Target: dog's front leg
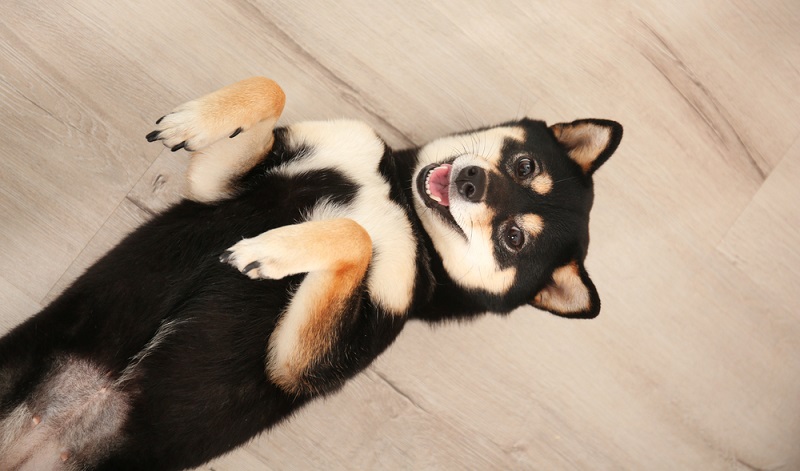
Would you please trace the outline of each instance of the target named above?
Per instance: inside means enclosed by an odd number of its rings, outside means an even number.
[[[272,80],[261,77],[253,77],[228,86],[197,99],[184,103],[157,121],[155,130],[146,136],[149,141],[161,140],[164,145],[174,151],[183,148],[193,154],[187,173],[187,197],[196,201],[211,202],[230,197],[235,193],[235,181],[263,159],[274,143],[273,129],[285,105],[285,96],[281,88]]]
[[[293,297],[270,339],[268,349],[267,372],[270,378],[285,391],[296,394],[322,391],[336,383],[336,378],[325,377],[337,373],[340,365],[333,364],[347,327],[360,308],[365,276],[372,254],[372,245],[370,237],[364,228],[351,219],[334,219],[319,221],[311,221],[270,230],[254,238],[242,240],[223,254],[221,260],[230,264],[251,278],[279,279],[293,274],[308,273]]]

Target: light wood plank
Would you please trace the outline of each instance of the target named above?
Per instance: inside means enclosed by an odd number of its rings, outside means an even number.
[[[307,52],[291,37],[271,24],[276,6],[254,4],[246,1],[216,2],[198,2],[190,5],[149,0],[132,4],[112,4],[96,1],[76,2],[71,7],[83,16],[85,24],[103,38],[125,45],[124,53],[132,65],[145,65],[147,78],[160,90],[161,101],[138,100],[139,112],[148,124],[176,105],[252,75],[265,75],[274,79],[285,89],[289,105],[284,113],[288,123],[304,119],[328,119],[344,117],[372,117],[372,124],[392,143],[408,142],[406,138],[381,118],[359,94]],[[130,18],[148,19],[133,23]],[[186,21],[188,13],[192,21]]]
[[[775,169],[733,226],[720,243],[719,248],[732,262],[755,281],[759,285],[775,296],[774,304],[795,309],[800,298],[797,287],[800,276],[800,248],[798,244],[797,230],[800,225],[800,185],[800,140],[798,140],[783,160]]]
[[[186,181],[185,176],[190,157],[188,153],[182,151],[173,153],[165,149],[145,173],[127,196],[127,199],[139,207],[154,214],[164,210],[184,198]]]
[[[33,4],[23,3],[14,8],[9,4],[0,29],[0,67],[4,72],[0,82],[4,110],[1,118],[4,128],[16,130],[1,134],[0,161],[3,167],[1,179],[3,196],[0,205],[4,222],[0,231],[3,246],[8,248],[8,255],[0,260],[0,271],[15,269],[15,278],[12,282],[35,299],[41,299],[114,209],[156,154],[151,150],[149,156],[142,145],[138,152],[129,145],[131,130],[122,114],[132,114],[135,107],[126,96],[125,80],[115,80],[115,75],[124,69],[113,48],[95,36],[57,5],[40,10]],[[108,66],[108,73],[95,75],[99,65]]]
[[[109,152],[108,147],[78,132],[54,118],[4,83],[0,83],[0,95],[6,111],[0,121],[15,132],[4,132],[0,138],[0,160],[2,167],[0,178],[0,243],[4,248],[5,256],[0,259],[0,269],[4,273],[15,273],[10,281],[34,299],[41,299],[110,213],[128,190],[130,176],[117,166],[117,171],[109,171],[115,166],[104,159]],[[53,148],[58,154],[54,159]]]
[[[519,464],[496,445],[493,439],[476,429],[434,414],[400,394],[376,373],[369,371],[349,383],[343,391],[329,398],[313,403],[296,415],[291,422],[271,431],[249,444],[243,452],[236,453],[202,467],[204,469],[237,470],[251,462],[254,454],[267,469],[330,469],[335,470],[370,469],[513,469]]]
[[[800,70],[796,59],[800,56],[800,3],[792,0],[770,0],[762,2],[713,0],[689,5],[657,1],[637,2],[633,10],[640,19],[668,42],[663,46],[677,52],[699,87],[698,93],[686,93],[687,102],[696,106],[695,111],[708,119],[708,132],[732,153],[746,152],[764,174],[769,174],[795,140],[800,114]],[[694,100],[701,97],[708,104],[699,104]]]
[[[41,309],[40,305],[2,277],[0,277],[0,296],[3,302],[0,305],[0,335],[3,335],[24,320]]]
[[[551,467],[558,469],[726,469],[741,461],[761,469],[798,461],[795,438],[800,432],[800,411],[793,398],[800,389],[800,329],[794,311],[774,307],[770,294],[760,290],[722,258],[706,263],[706,269],[670,288],[662,284],[647,289],[647,284],[598,279],[604,288],[605,309],[595,322],[566,321],[529,309],[518,310],[510,319],[485,318],[473,325],[446,326],[431,331],[425,325],[408,328],[391,351],[380,360],[377,367],[424,408],[480,428],[505,450],[518,449],[519,460],[532,468]]]

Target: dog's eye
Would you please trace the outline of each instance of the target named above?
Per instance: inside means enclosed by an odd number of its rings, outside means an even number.
[[[523,178],[528,176],[535,171],[535,163],[531,159],[527,158],[523,158],[517,161],[516,169],[516,173],[518,177]]]
[[[519,249],[522,245],[524,241],[524,236],[520,228],[514,225],[508,228],[506,232],[506,241],[510,248],[515,249]]]

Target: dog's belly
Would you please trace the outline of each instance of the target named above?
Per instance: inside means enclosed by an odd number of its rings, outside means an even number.
[[[111,374],[89,361],[70,356],[58,359],[44,379],[28,397],[24,403],[18,405],[0,420],[0,469],[70,469],[77,464],[91,466],[103,454],[117,445],[121,437],[119,431],[128,413],[130,396],[116,384]]]

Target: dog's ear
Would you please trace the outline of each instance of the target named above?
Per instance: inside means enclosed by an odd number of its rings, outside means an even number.
[[[566,150],[568,154],[582,169],[586,175],[591,175],[611,156],[618,146],[622,138],[623,128],[619,123],[610,120],[590,119],[585,119],[566,123],[559,123],[549,127],[556,139]]]
[[[596,289],[583,266],[575,260],[554,270],[550,281],[535,295],[534,299],[530,304],[537,308],[548,311],[559,316],[574,318],[594,318],[599,314],[600,306],[600,300]]]

